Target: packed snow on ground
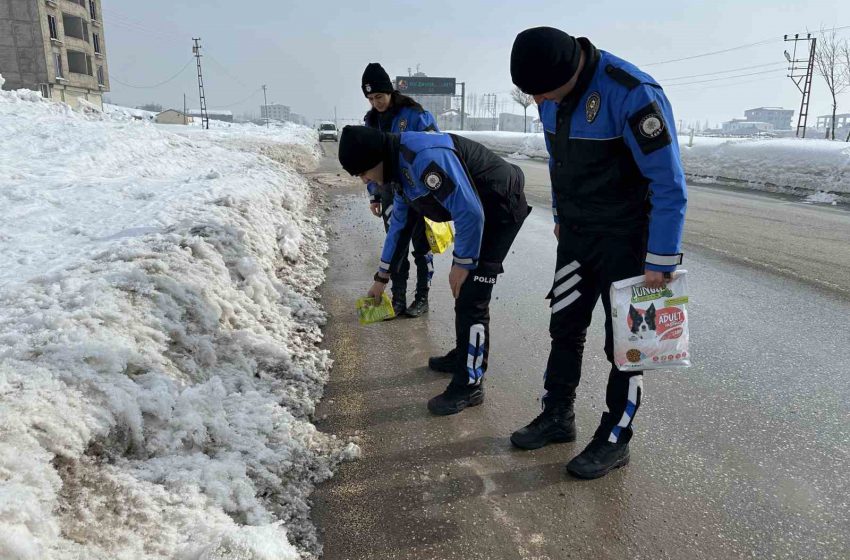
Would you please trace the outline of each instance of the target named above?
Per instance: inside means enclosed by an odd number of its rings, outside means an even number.
[[[48,102],[36,92],[0,92],[0,400],[0,558],[36,560],[94,559],[269,560],[308,558],[319,552],[308,517],[308,497],[314,484],[330,476],[338,461],[358,455],[357,447],[319,432],[309,421],[331,365],[327,353],[319,348],[324,314],[314,297],[324,276],[326,241],[319,222],[308,210],[313,194],[295,165],[316,164],[318,146],[315,132],[293,125],[268,129],[252,126],[178,130]]]
[[[103,103],[103,112],[117,119],[125,118],[130,119],[153,121],[158,113],[149,111],[126,107],[107,103]]]
[[[839,198],[838,196],[832,193],[818,192],[813,194],[806,197],[804,202],[808,203],[817,204],[824,204],[837,205]]]
[[[850,144],[819,139],[799,139],[795,138],[763,139],[695,137],[693,146],[689,148],[689,138],[681,135],[679,139],[684,167],[687,174],[704,182],[730,182],[759,189],[811,195],[821,192],[832,193],[837,200],[850,200]],[[485,132],[456,131],[502,154],[517,154],[544,159],[548,158],[543,133]]]

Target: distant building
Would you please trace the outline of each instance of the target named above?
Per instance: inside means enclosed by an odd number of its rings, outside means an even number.
[[[262,119],[269,119],[281,121],[289,121],[291,117],[291,110],[289,106],[278,104],[272,104],[270,105],[261,105],[260,108],[261,109],[260,114]]]
[[[822,130],[831,129],[832,125],[832,114],[828,115],[817,116],[817,129]],[[850,113],[843,114],[835,114],[836,130],[842,129],[846,126],[850,126]]]
[[[745,111],[745,117],[747,121],[754,122],[763,122],[772,124],[774,130],[791,130],[794,110],[790,110],[779,107],[758,107],[760,108],[750,109]]]
[[[533,132],[534,117],[530,115],[526,117],[510,113],[501,113],[499,116],[499,131],[526,132]]]
[[[168,109],[157,114],[154,120],[159,124],[175,124],[186,125],[193,122],[193,118],[180,111],[172,109]]]
[[[723,133],[734,135],[750,135],[774,131],[774,126],[772,123],[746,120],[747,119],[734,119],[730,121],[722,123],[722,129]]]
[[[103,108],[103,93],[109,90],[109,82],[104,32],[101,14],[101,0],[5,0],[0,3],[0,72],[6,80],[6,89],[23,88],[38,91],[45,97],[77,106],[82,99]]]
[[[232,111],[226,110],[207,110],[208,119],[213,120],[227,122],[233,122],[234,119]],[[188,112],[189,116],[198,118],[202,118],[202,114],[200,110],[193,109]]]

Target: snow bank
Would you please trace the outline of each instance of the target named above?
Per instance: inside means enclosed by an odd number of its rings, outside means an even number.
[[[314,131],[292,126],[265,131],[235,126],[207,133],[122,119],[47,101],[34,92],[0,92],[0,345],[0,559],[296,559],[319,553],[314,531],[307,519],[308,497],[314,483],[329,477],[337,461],[357,455],[357,448],[317,431],[309,421],[331,363],[319,346],[324,315],[314,296],[324,276],[326,241],[318,220],[307,211],[312,196],[307,182],[291,164],[315,164],[318,143]]]
[[[691,178],[736,184],[762,190],[786,192],[808,196],[822,192],[827,198],[850,201],[850,144],[816,139],[743,139],[695,137],[693,147],[688,147],[688,138],[682,135],[679,139],[685,171]],[[499,153],[506,155],[519,155],[544,159],[548,158],[542,133],[527,134],[508,132],[454,132],[477,141]]]
[[[521,155],[534,158],[548,159],[548,153],[546,149],[545,141],[542,133],[497,132],[465,131],[449,131],[455,134],[461,135],[484,145],[496,152],[505,155]]]
[[[695,137],[693,147],[687,147],[687,141],[683,136],[680,140],[684,165],[688,175],[724,181],[741,182],[749,186],[767,190],[796,191],[800,194],[809,195],[821,191],[850,197],[850,144],[818,139],[740,139]]]

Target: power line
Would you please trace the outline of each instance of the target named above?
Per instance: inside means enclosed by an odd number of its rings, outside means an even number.
[[[673,84],[676,85],[688,85],[692,86],[693,90],[701,91],[707,89],[714,89],[719,88],[732,87],[751,83],[762,82],[773,80],[785,79],[786,76],[771,76],[773,77],[768,77],[751,80],[747,80],[718,85],[708,86],[704,86],[694,87],[694,84]]]
[[[699,84],[725,80],[737,78],[781,72],[785,73],[785,69],[777,69],[773,70],[770,70],[722,77],[718,78],[688,82],[684,82],[670,85],[664,87],[669,87],[689,85]]]
[[[713,72],[693,75],[675,77],[659,79],[660,82],[667,82],[676,80],[693,78],[716,75],[739,71],[774,66],[785,66],[785,62],[774,62],[770,63],[742,67],[720,71]]]
[[[246,97],[238,101],[225,105],[216,105],[216,108],[228,108],[242,103],[252,98],[264,88],[260,87],[253,91]]]
[[[170,82],[180,76],[193,61],[191,57],[182,68],[175,74],[169,78],[159,83],[153,85],[147,86],[134,85],[126,83],[117,78],[113,75],[110,75],[110,79],[115,81],[123,86],[128,87],[135,89],[154,89]]]
[[[638,65],[641,67],[648,67],[684,61],[740,50],[771,43],[776,42],[780,39],[776,37],[755,42],[732,47],[725,49],[679,58],[647,63]],[[820,30],[818,31],[838,31],[850,29],[850,25]]]

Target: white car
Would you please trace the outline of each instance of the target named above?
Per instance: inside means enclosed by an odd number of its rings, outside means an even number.
[[[321,122],[318,128],[319,140],[320,142],[324,140],[332,140],[338,143],[338,131],[335,124],[332,122]]]

